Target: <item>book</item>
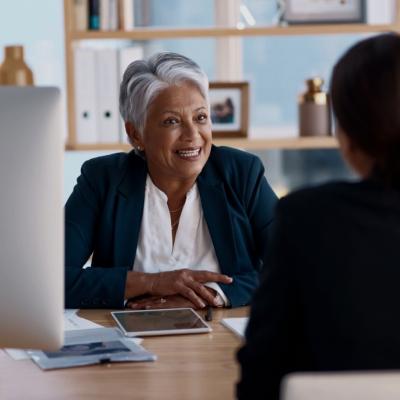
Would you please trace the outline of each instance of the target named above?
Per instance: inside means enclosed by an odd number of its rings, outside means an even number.
[[[61,349],[52,352],[37,350],[27,350],[28,354],[37,365],[44,370],[48,370],[113,362],[133,362],[154,361],[158,358],[152,353],[133,341],[124,337],[118,329],[105,327],[92,329],[67,331],[65,334],[65,344]]]
[[[118,0],[109,0],[109,25],[109,29],[112,31],[117,31],[119,28],[119,4]]]
[[[100,7],[99,11],[100,21],[100,30],[105,31],[109,31],[110,29],[110,0],[99,0],[100,4],[99,7]]]
[[[130,31],[134,29],[134,0],[119,0],[119,18],[120,20],[119,25],[122,31]]]
[[[89,29],[92,30],[99,30],[100,28],[100,0],[89,0]]]
[[[80,31],[84,31],[88,29],[88,0],[74,0],[74,16],[75,30]]]

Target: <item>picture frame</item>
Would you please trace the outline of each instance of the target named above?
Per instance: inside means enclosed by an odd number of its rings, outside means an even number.
[[[283,21],[289,24],[334,24],[357,23],[364,23],[366,20],[366,0],[283,0],[284,6],[283,17]]]
[[[246,137],[248,133],[249,113],[249,82],[210,82],[209,91],[210,107],[212,126],[213,138]]]

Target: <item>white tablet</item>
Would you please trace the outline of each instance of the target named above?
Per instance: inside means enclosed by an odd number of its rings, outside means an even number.
[[[208,324],[191,308],[175,308],[171,309],[140,310],[122,311],[111,312],[113,318],[114,318],[122,332],[127,336],[144,336],[163,335],[201,333],[211,332],[212,330]]]

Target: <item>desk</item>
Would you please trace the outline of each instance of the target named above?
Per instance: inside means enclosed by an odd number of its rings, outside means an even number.
[[[210,324],[213,330],[210,334],[183,335],[145,338],[142,345],[159,356],[157,362],[111,364],[50,371],[44,372],[30,360],[18,361],[13,360],[0,349],[0,400],[39,400],[116,399],[142,400],[151,399],[157,400],[170,399],[212,399],[225,400],[234,398],[235,384],[239,375],[238,365],[235,360],[235,354],[240,345],[240,339],[219,323],[222,318],[231,317],[242,317],[248,315],[248,308],[215,310],[214,319]],[[81,310],[79,315],[105,326],[115,326],[109,310]]]

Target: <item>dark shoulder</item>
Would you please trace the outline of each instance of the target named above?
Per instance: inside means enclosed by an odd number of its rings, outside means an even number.
[[[314,220],[319,221],[329,219],[333,220],[349,214],[354,208],[355,212],[364,206],[369,207],[372,200],[375,195],[379,196],[379,190],[367,181],[351,182],[338,181],[298,190],[282,198],[278,203],[277,213],[281,216],[290,216],[290,218],[303,219],[310,223]]]
[[[128,170],[133,171],[137,170],[136,164],[145,162],[133,152],[127,153],[115,153],[90,159],[83,163],[81,170],[81,174],[85,179],[85,180],[90,186],[100,192],[106,192],[113,188],[116,188],[123,179]]]
[[[83,163],[82,168],[85,172],[91,173],[95,174],[100,173],[107,171],[111,171],[116,170],[123,168],[127,161],[129,154],[125,153],[115,153],[113,154],[96,157],[88,160]]]
[[[100,177],[104,179],[106,177],[112,178],[116,178],[123,175],[129,165],[137,163],[142,161],[139,157],[135,155],[133,151],[129,153],[116,153],[108,155],[98,157],[90,159],[83,163],[82,168],[82,173],[87,175],[92,178]]]

